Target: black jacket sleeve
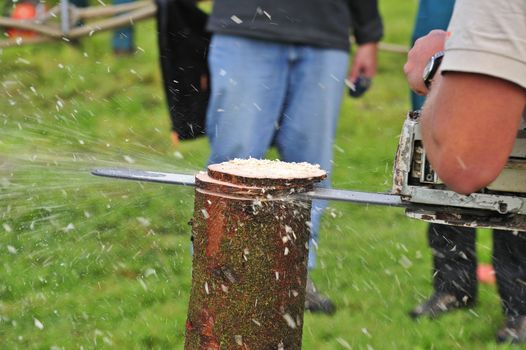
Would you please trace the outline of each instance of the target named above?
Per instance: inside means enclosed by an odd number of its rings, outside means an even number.
[[[357,44],[361,44],[380,41],[383,35],[383,23],[378,8],[378,4],[377,0],[348,0],[351,14],[353,31]]]
[[[163,83],[173,129],[178,135],[180,140],[191,139],[205,135],[206,114],[209,96],[208,82],[209,78],[207,60],[207,56],[210,34],[204,30],[208,16],[198,8],[193,0],[155,0],[157,5],[157,23],[159,54]]]

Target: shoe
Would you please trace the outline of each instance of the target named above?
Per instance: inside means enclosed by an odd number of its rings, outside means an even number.
[[[517,316],[513,317],[509,316],[506,321],[503,327],[497,332],[496,339],[496,343],[503,343],[520,344],[526,342],[526,316]]]
[[[444,292],[435,292],[428,300],[423,303],[419,305],[409,312],[410,317],[416,319],[423,316],[431,318],[434,318],[442,314],[450,311],[456,309],[471,307],[475,304],[473,300],[462,301],[458,300],[456,296],[450,293]]]
[[[305,306],[305,310],[315,313],[321,313],[325,314],[330,315],[334,314],[336,310],[334,303],[327,297],[317,292],[316,288],[312,280],[308,276],[307,280],[306,291]]]

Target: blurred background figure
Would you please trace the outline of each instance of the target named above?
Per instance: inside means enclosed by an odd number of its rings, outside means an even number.
[[[410,313],[411,317],[428,316],[435,316],[455,308],[473,306],[477,298],[477,280],[490,284],[495,283],[494,272],[490,264],[477,264],[476,247],[476,230],[471,228],[459,227],[437,224],[428,224],[428,242],[433,252],[433,281],[434,293],[427,301],[413,309]],[[412,38],[412,45],[419,38],[425,35],[434,29],[446,30],[453,11],[455,0],[420,0],[414,31]],[[421,109],[425,101],[425,96],[417,94],[411,90],[412,110]]]
[[[208,53],[211,34],[205,30],[209,15],[196,6],[195,0],[156,0],[157,11],[156,15],[157,21],[158,47],[164,89],[171,121],[171,136],[173,145],[178,146],[180,140],[187,140],[205,136],[205,121],[210,92],[209,85]]]
[[[112,50],[115,55],[129,55],[133,54],[134,50],[134,29],[132,25],[124,27],[118,28],[113,31],[112,42]],[[69,0],[71,4],[81,8],[89,6],[88,0]],[[133,2],[135,0],[113,0],[111,4],[115,5]],[[76,25],[81,25],[84,23],[81,22]]]
[[[433,262],[433,268],[432,272],[434,293],[430,298],[410,312],[411,317],[416,318],[422,316],[434,317],[449,310],[474,305],[477,295],[477,278],[476,274],[477,264],[476,249],[475,245],[476,229],[437,224],[429,224],[427,233],[429,246],[432,250]],[[433,29],[447,29],[454,8],[455,0],[420,0],[411,45],[412,46],[417,39],[426,35]],[[425,101],[425,96],[419,95],[411,91],[412,110],[421,109]]]
[[[211,92],[207,115],[206,128],[211,147],[210,163],[217,163],[236,158],[263,158],[272,145],[276,146],[282,160],[290,162],[310,162],[329,172],[329,178],[321,185],[329,187],[333,152],[332,148],[344,89],[344,81],[349,71],[349,34],[351,27],[357,44],[348,79],[355,82],[360,76],[372,78],[376,72],[377,43],[382,36],[383,28],[376,1],[318,0],[269,1],[245,0],[216,0],[208,24],[208,29],[213,32],[209,56]],[[311,219],[311,236],[309,256],[309,269],[315,268],[320,217],[326,205],[326,201],[314,201]],[[335,312],[335,306],[329,298],[317,292],[310,278],[307,284],[306,310],[329,313]]]
[[[135,48],[134,43],[134,29],[132,25],[124,27],[118,28],[113,31],[112,44],[113,53],[116,55],[129,55],[133,54]],[[133,2],[135,0],[113,0],[111,4],[115,5]]]
[[[10,14],[10,18],[18,20],[29,20],[35,18],[39,14],[39,10],[43,12],[43,5],[36,3],[33,1],[22,1],[12,5],[11,11],[5,10],[6,14]],[[9,37],[32,37],[37,34],[32,31],[25,30],[10,28],[6,30]]]

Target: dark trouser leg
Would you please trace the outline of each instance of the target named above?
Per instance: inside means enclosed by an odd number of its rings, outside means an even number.
[[[493,235],[493,265],[495,270],[498,289],[502,302],[504,313],[508,316],[526,315],[526,232],[515,233],[511,231],[494,230]]]
[[[433,257],[433,284],[436,292],[447,292],[455,295],[459,301],[468,302],[476,300],[477,286],[476,270],[477,264],[475,244],[475,240],[476,234],[475,229],[455,226],[436,224],[430,224],[428,228],[428,234],[429,244],[432,249]]]
[[[128,26],[124,27],[118,28],[113,32],[112,44],[112,48],[115,53],[132,53],[134,49],[134,30],[133,26]],[[135,0],[113,0],[111,4],[116,5],[123,4],[132,2]]]

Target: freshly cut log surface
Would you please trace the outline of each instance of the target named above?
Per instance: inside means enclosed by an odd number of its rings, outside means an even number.
[[[303,184],[311,184],[326,178],[326,172],[317,165],[304,162],[300,163],[294,163],[284,162],[277,160],[264,160],[249,158],[251,159],[235,159],[231,161],[210,165],[208,168],[208,175],[213,178],[222,181],[238,184],[269,186],[280,186],[284,185],[291,186],[297,186]]]

